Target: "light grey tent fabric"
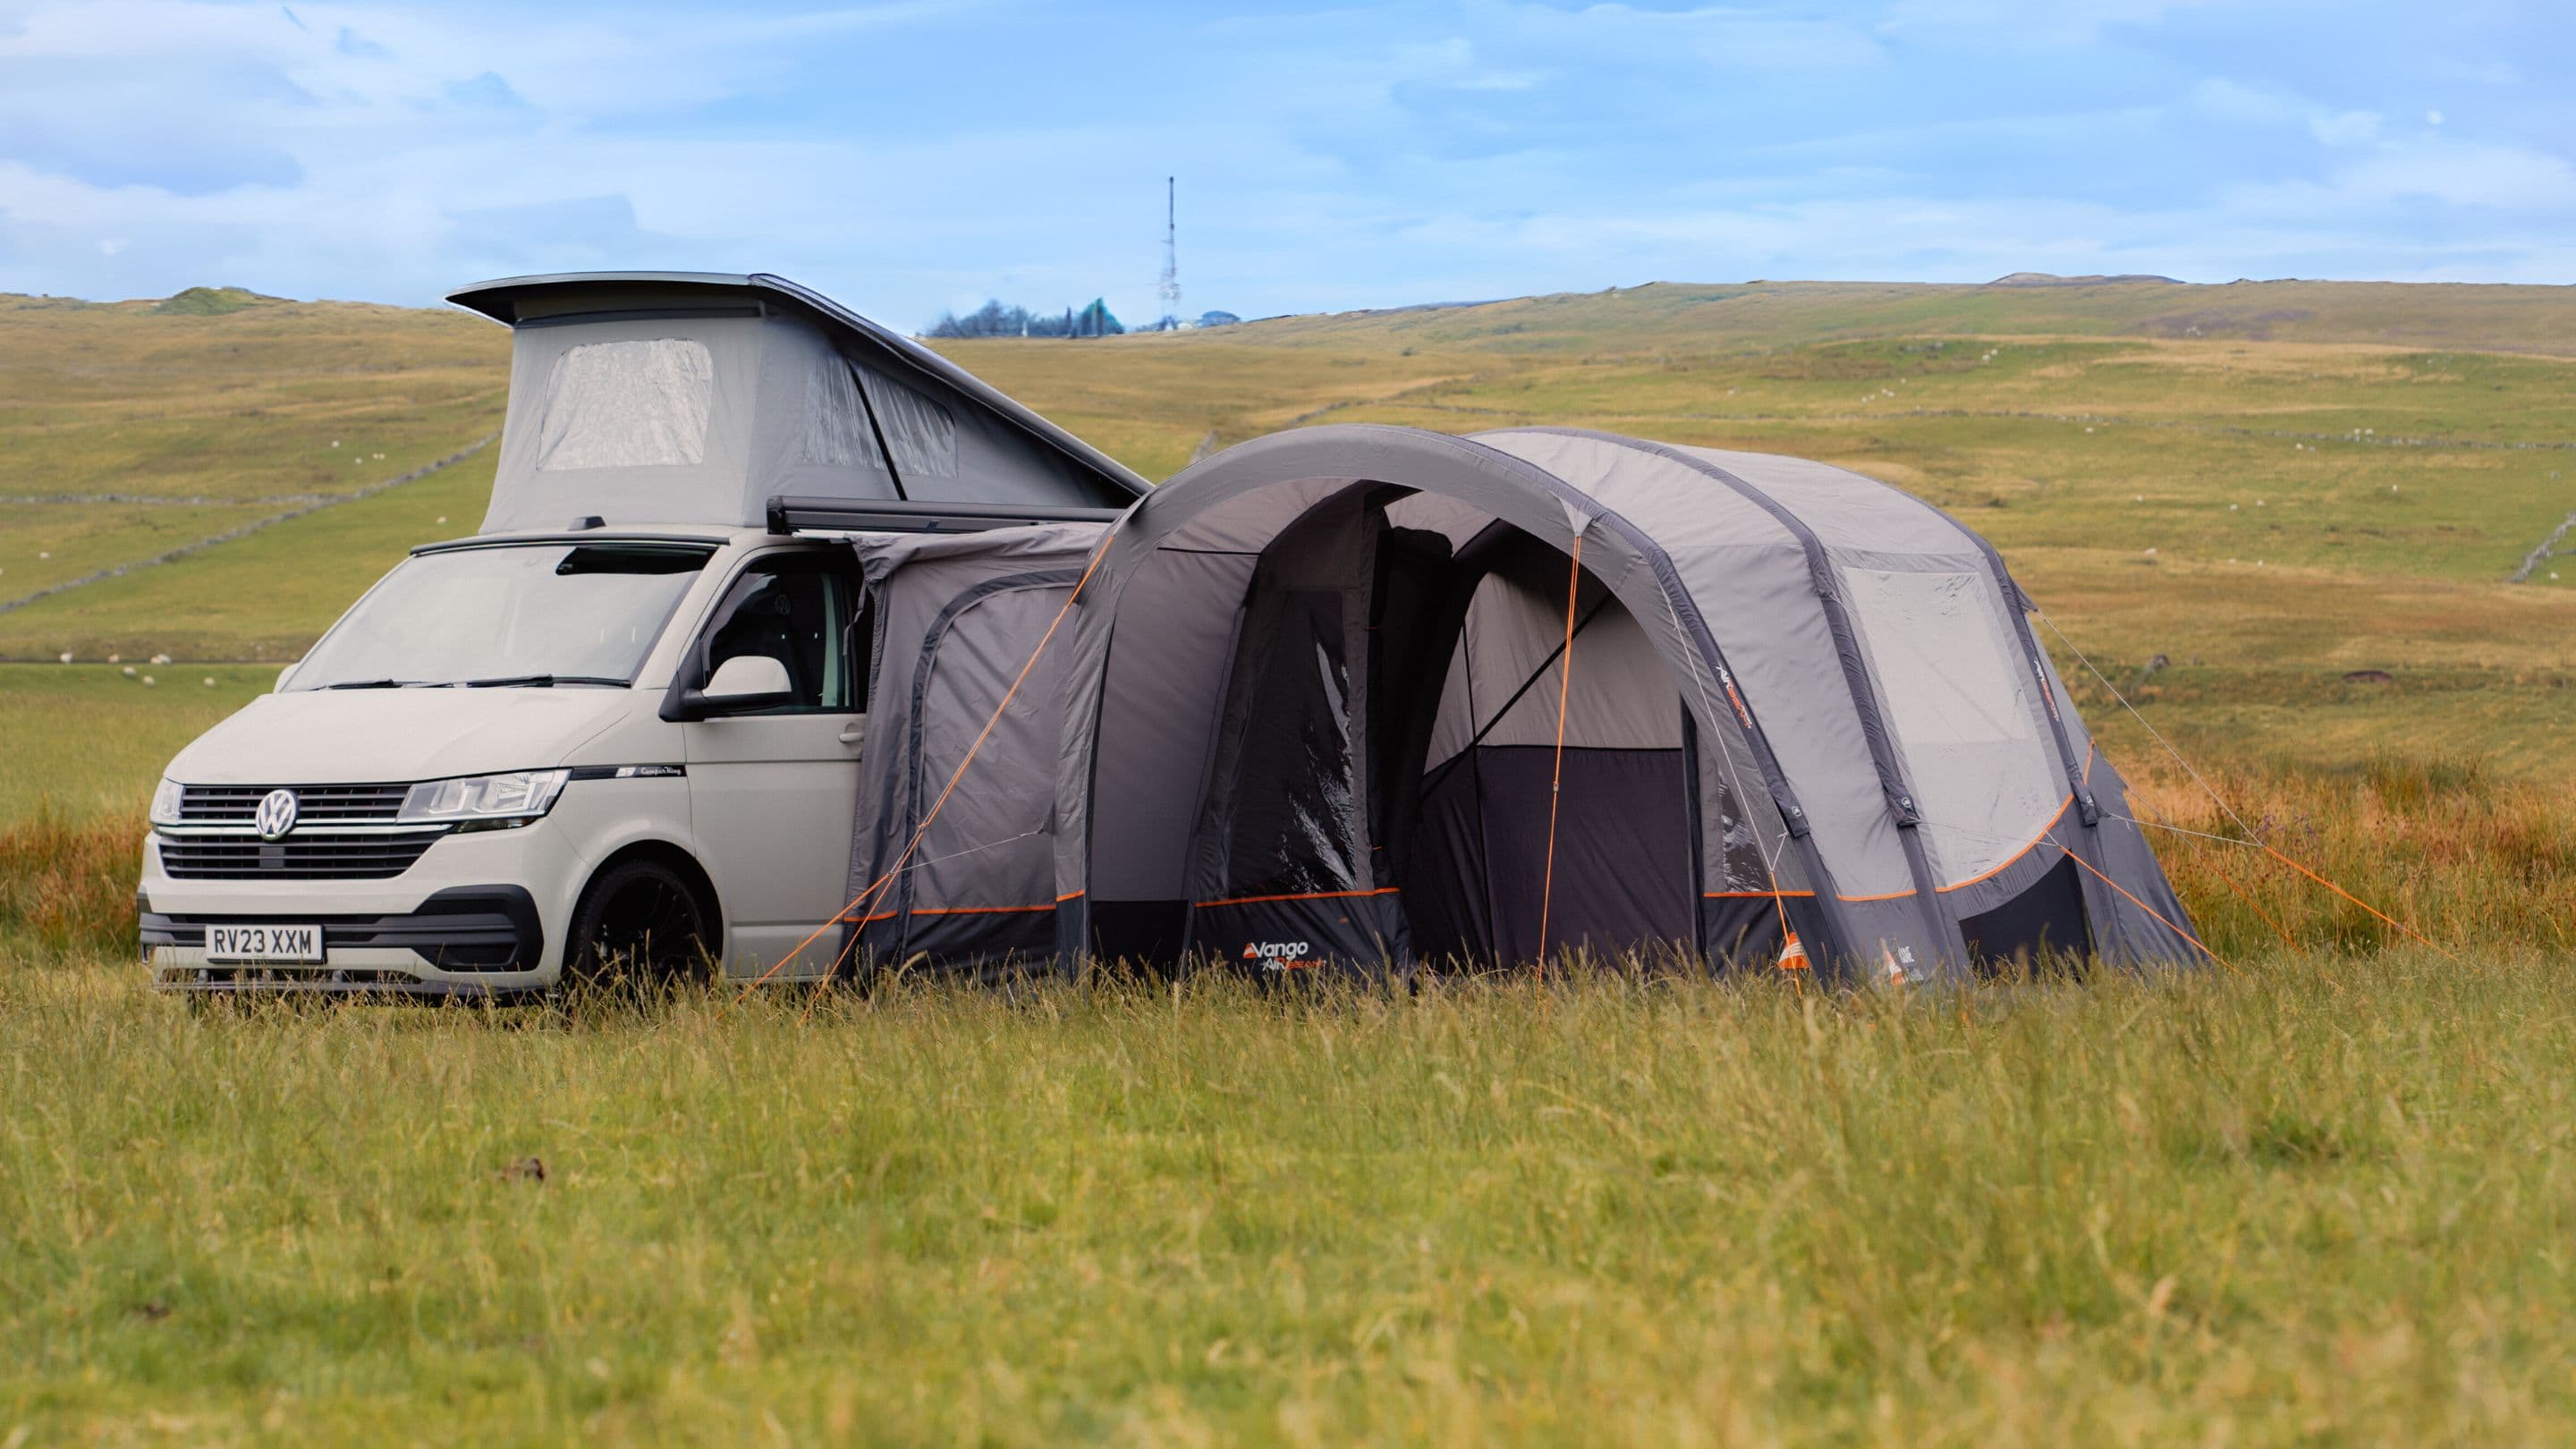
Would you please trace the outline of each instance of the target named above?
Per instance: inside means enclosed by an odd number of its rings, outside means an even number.
[[[1139,503],[1114,530],[1074,612],[1054,837],[1059,950],[1400,971],[1424,960],[1670,951],[1703,959],[1769,965],[1790,935],[1837,973],[1919,979],[2040,947],[2132,962],[2191,960],[2188,924],[2026,625],[2021,594],[1983,540],[1901,491],[1820,463],[1538,428],[1461,438],[1383,427],[1336,427],[1263,438],[1195,466]],[[1558,748],[1558,685],[1570,585],[1575,636]]]
[[[513,279],[462,290],[451,299],[514,326],[512,381],[493,496],[482,531],[557,529],[591,515],[613,523],[761,524],[772,497],[1123,507],[1146,488],[1140,478],[933,353],[780,278],[697,274],[597,274]]]

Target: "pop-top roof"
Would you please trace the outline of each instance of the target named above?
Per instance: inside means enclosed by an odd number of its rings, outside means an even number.
[[[766,273],[606,272],[510,277],[459,289],[448,300],[511,326],[518,333],[508,421],[487,531],[555,526],[582,514],[622,521],[760,523],[767,499],[781,494],[939,503],[1122,507],[1151,489],[1145,479],[933,351],[794,282]]]

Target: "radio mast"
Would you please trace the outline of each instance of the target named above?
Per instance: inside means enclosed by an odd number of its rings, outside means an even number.
[[[1180,324],[1179,314],[1182,294],[1177,274],[1176,217],[1176,179],[1167,175],[1167,214],[1166,253],[1157,288],[1163,314],[1159,330],[1176,330]]]

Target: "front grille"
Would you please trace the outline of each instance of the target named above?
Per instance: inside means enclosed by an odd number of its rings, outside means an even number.
[[[164,834],[159,838],[163,871],[173,879],[386,879],[402,874],[447,830],[435,827],[421,830],[380,833],[297,832],[276,843],[240,835],[195,836]]]
[[[392,823],[409,789],[408,784],[377,784],[288,785],[297,798],[299,824]],[[187,825],[252,824],[259,802],[279,785],[186,785],[182,787],[180,822]]]

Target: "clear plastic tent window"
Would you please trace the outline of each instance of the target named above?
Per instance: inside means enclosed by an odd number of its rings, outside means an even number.
[[[1844,570],[1845,591],[1878,684],[1880,702],[1917,807],[1932,860],[1948,885],[1975,879],[2011,860],[2041,832],[2063,801],[2063,782],[2054,768],[2032,684],[2005,634],[1991,579],[1981,574]]]
[[[548,376],[535,467],[548,472],[643,466],[694,466],[703,462],[713,398],[714,368],[705,344],[681,337],[589,343],[571,348],[556,361]]]

